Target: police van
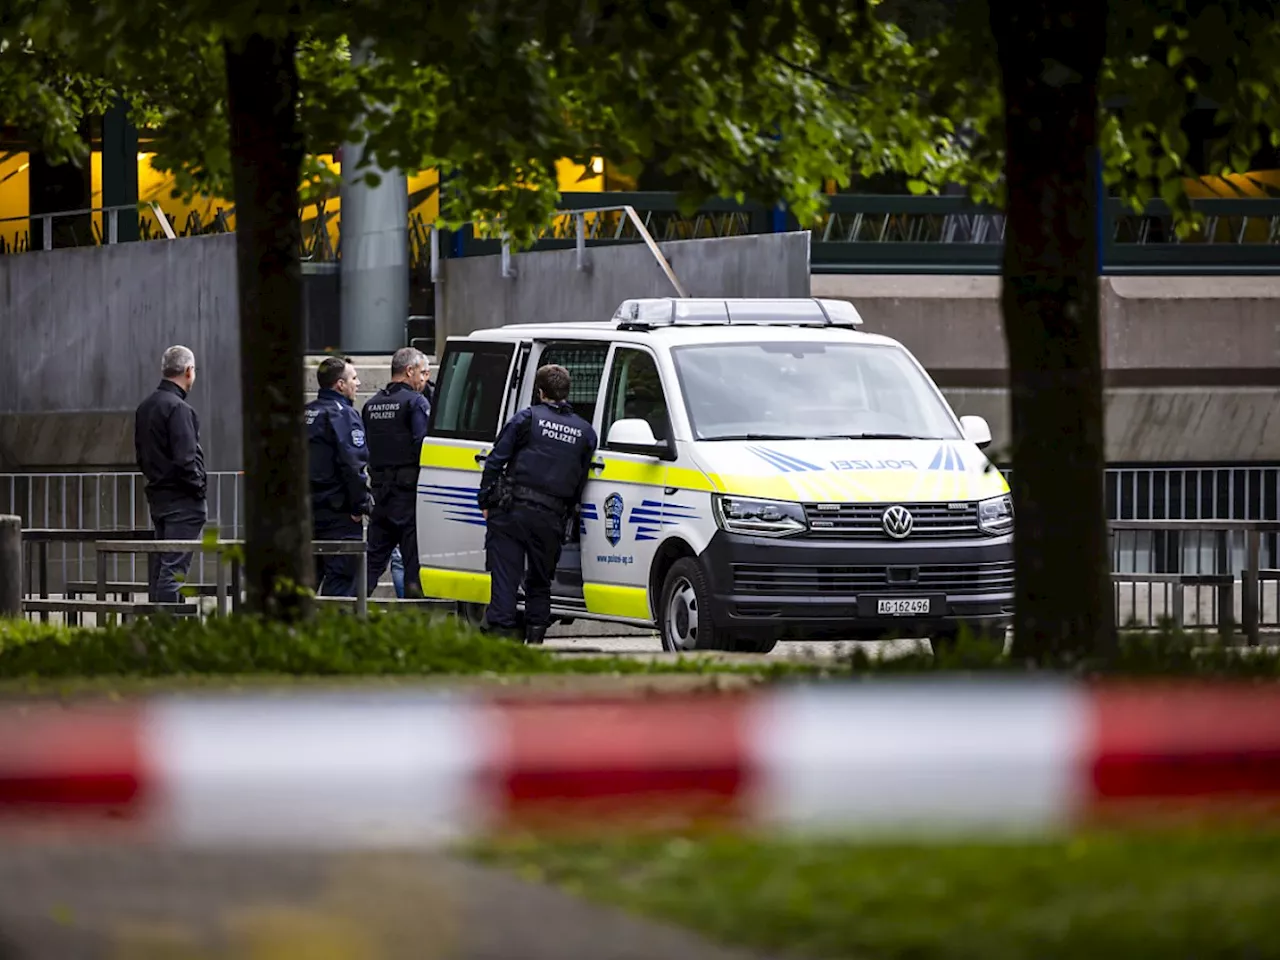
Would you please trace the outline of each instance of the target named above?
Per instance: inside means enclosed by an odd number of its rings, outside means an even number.
[[[490,597],[484,552],[485,521],[475,499],[484,462],[503,423],[532,400],[534,373],[543,364],[559,364],[572,374],[570,402],[601,437],[581,504],[576,539],[563,547],[553,587],[553,615],[559,620],[590,618],[658,627],[664,649],[767,652],[781,639],[870,639],[892,634],[952,638],[962,624],[1001,632],[1013,613],[1013,511],[1007,483],[982,452],[992,438],[982,417],[957,417],[925,370],[900,343],[858,330],[863,320],[850,302],[819,299],[654,299],[625,300],[610,321],[511,325],[446,340],[428,435],[422,445],[417,508],[421,579],[425,596],[457,601],[460,614],[476,620]]]

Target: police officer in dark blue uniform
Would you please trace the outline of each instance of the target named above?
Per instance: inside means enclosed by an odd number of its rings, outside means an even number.
[[[405,346],[392,356],[391,382],[365,404],[362,415],[368,446],[370,474],[375,502],[368,533],[368,590],[371,595],[387,565],[394,548],[399,545],[404,571],[405,597],[421,598],[416,527],[416,495],[421,443],[427,432],[430,407],[422,392],[428,377],[428,358],[415,348]]]
[[[537,371],[534,383],[535,404],[517,413],[501,431],[485,464],[477,499],[487,518],[486,557],[491,579],[491,599],[484,619],[489,630],[518,636],[517,591],[523,575],[525,596],[525,642],[541,644],[550,623],[550,588],[569,516],[580,502],[598,437],[588,422],[574,413],[567,401],[571,377],[563,367],[548,364]]]
[[[308,434],[310,478],[314,534],[319,540],[359,540],[363,538],[363,517],[374,508],[367,477],[368,452],[363,423],[353,404],[361,381],[349,359],[327,357],[317,368],[318,393],[316,398],[305,406],[305,422]],[[358,561],[355,556],[325,556],[317,558],[318,594],[324,596],[355,596]]]

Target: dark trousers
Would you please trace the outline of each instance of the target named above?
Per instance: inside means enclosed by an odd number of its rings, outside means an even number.
[[[353,555],[330,555],[316,557],[316,570],[317,594],[321,596],[353,597],[357,594],[356,581],[358,570],[358,558]],[[346,514],[336,514],[327,510],[317,510],[313,519],[314,538],[318,540],[350,540],[357,541],[363,539],[363,524]]]
[[[368,591],[371,595],[387,566],[395,547],[399,546],[403,568],[404,596],[417,599],[422,596],[419,572],[416,524],[416,488],[408,486],[391,486],[375,488],[374,494],[376,504],[371,517],[368,535]]]
[[[486,527],[486,563],[491,579],[491,596],[485,619],[491,627],[506,630],[518,630],[517,608],[518,590],[523,577],[525,597],[525,621],[528,626],[546,626],[550,624],[550,589],[561,548],[564,523],[558,515],[544,509],[516,504],[508,511],[491,510]]]
[[[204,501],[189,500],[156,504],[149,506],[156,540],[187,540],[200,538],[207,518],[207,509]],[[168,603],[183,602],[180,580],[186,580],[193,557],[193,552],[148,554],[148,592],[150,601]]]

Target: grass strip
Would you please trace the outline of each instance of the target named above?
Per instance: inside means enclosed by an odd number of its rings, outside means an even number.
[[[1036,842],[916,844],[822,843],[728,837],[615,838],[589,841],[549,842],[526,838],[490,844],[472,851],[482,861],[511,868],[531,880],[550,882],[591,899],[690,928],[721,942],[802,957],[860,960],[1216,960],[1269,960],[1280,956],[1280,832],[1187,832],[1095,835]]]

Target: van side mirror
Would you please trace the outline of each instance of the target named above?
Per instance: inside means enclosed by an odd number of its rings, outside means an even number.
[[[989,425],[984,417],[973,415],[960,417],[960,423],[965,439],[974,444],[980,449],[984,449],[992,444],[992,437]]]
[[[617,420],[609,429],[606,442],[609,448],[622,452],[668,460],[675,459],[673,445],[656,439],[649,423],[641,418]]]

